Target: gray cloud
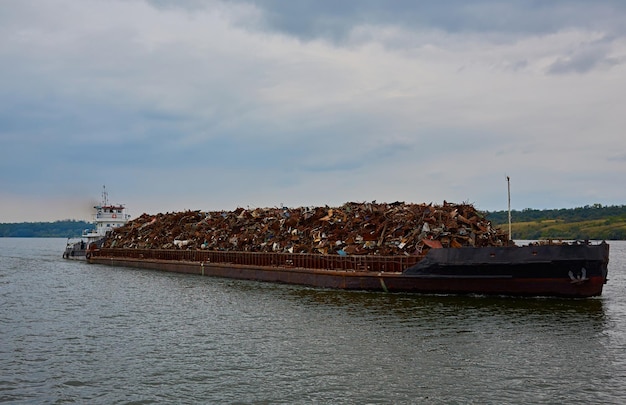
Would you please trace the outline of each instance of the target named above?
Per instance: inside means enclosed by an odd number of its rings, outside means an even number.
[[[553,74],[581,73],[586,73],[596,68],[607,68],[617,65],[621,63],[619,59],[611,56],[612,50],[612,38],[603,38],[603,39],[579,45],[565,56],[559,57],[548,69],[548,73]]]
[[[608,160],[611,162],[626,162],[626,153],[621,153],[623,154],[614,154],[608,157]]]
[[[626,13],[626,3],[618,0],[598,1],[592,6],[585,0],[560,0],[544,2],[516,0],[512,1],[482,0],[475,1],[451,0],[433,2],[405,0],[370,0],[331,2],[310,0],[284,2],[280,0],[238,0],[237,3],[252,4],[262,10],[266,28],[307,40],[323,38],[339,42],[345,41],[356,26],[365,25],[400,26],[407,30],[433,29],[454,33],[470,32],[495,33],[507,35],[546,34],[578,27],[624,34],[624,17]]]
[[[538,208],[560,206],[571,201],[609,203],[623,201],[626,195],[611,185],[625,174],[614,151],[624,147],[623,97],[626,44],[617,22],[625,20],[622,2],[525,2],[521,1],[427,2],[397,1],[322,2],[228,1],[29,0],[0,3],[0,171],[0,197],[4,203],[1,221],[20,220],[10,207],[26,201],[61,201],[91,192],[97,196],[103,183],[137,211],[226,208],[242,204],[254,205],[340,203],[350,200],[475,201],[481,209],[501,208],[501,180],[507,172],[514,180],[519,200]],[[580,192],[593,186],[594,195]]]

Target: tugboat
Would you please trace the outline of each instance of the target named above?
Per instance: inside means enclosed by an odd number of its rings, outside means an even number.
[[[97,211],[93,215],[93,222],[94,228],[85,230],[79,238],[69,238],[63,256],[64,259],[86,260],[90,257],[92,251],[101,247],[107,235],[114,229],[125,225],[130,219],[130,215],[126,213],[126,209],[124,205],[120,204],[109,204],[108,199],[108,194],[104,185],[102,195],[102,203],[93,207]]]

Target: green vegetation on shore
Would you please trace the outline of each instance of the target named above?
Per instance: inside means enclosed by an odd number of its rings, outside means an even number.
[[[551,239],[582,240],[586,239],[601,240],[626,240],[626,205],[616,206],[603,206],[599,203],[594,205],[569,209],[551,209],[547,210],[527,209],[519,211],[511,210],[513,239],[522,240]],[[493,225],[508,231],[508,212],[504,210],[484,213]]]
[[[0,237],[77,237],[81,235],[83,230],[93,228],[93,225],[84,221],[67,220],[62,221],[48,222],[34,222],[12,223],[0,223]]]
[[[582,240],[586,239],[601,240],[626,240],[626,205],[616,206],[603,206],[599,203],[589,206],[566,209],[557,209],[539,210],[535,209],[511,210],[513,239],[520,240],[553,239]],[[83,230],[93,227],[85,221],[67,220],[52,222],[0,223],[0,237],[75,237],[81,235]],[[508,214],[506,210],[484,213],[494,226],[499,227],[506,231],[508,227]]]

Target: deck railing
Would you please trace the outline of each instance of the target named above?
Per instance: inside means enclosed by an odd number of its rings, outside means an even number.
[[[92,257],[113,257],[143,259],[213,263],[260,266],[302,268],[353,271],[400,272],[420,261],[420,256],[396,256],[354,255],[345,256],[298,253],[248,252],[213,251],[195,250],[148,249],[103,248],[92,253]]]

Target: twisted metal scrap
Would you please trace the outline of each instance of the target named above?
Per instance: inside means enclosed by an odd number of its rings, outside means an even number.
[[[172,249],[203,249],[227,251],[279,252],[351,255],[422,255],[430,248],[445,247],[482,246],[501,246],[507,243],[507,235],[499,229],[492,228],[491,223],[470,204],[452,204],[444,201],[443,205],[395,203],[360,203],[350,202],[338,207],[258,208],[251,210],[239,208],[233,211],[216,211],[212,212],[190,211],[152,215],[145,214],[117,229],[107,241],[105,247]]]

